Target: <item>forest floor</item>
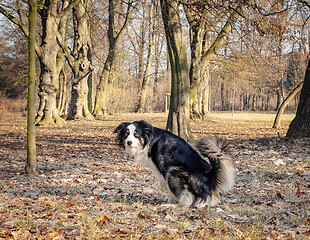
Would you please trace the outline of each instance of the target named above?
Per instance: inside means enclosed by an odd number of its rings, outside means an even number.
[[[177,205],[167,204],[168,199],[148,170],[142,169],[115,144],[113,131],[115,127],[123,121],[146,120],[156,127],[164,128],[167,115],[159,113],[153,114],[122,114],[108,117],[105,121],[69,121],[63,128],[37,127],[37,156],[39,175],[32,178],[24,173],[26,154],[26,119],[18,114],[9,114],[1,117],[0,126],[0,239],[242,239],[246,240],[257,239],[310,239],[310,152],[309,139],[289,140],[284,137],[293,114],[284,114],[282,122],[282,128],[279,130],[271,129],[275,114],[251,113],[212,113],[203,121],[195,121],[191,124],[194,138],[213,136],[227,138],[230,142],[229,152],[234,160],[237,172],[236,181],[233,191],[223,197],[222,203],[215,207],[200,209],[187,209]]]

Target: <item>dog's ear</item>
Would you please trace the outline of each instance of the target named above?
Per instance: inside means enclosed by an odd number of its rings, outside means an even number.
[[[122,147],[124,148],[124,139],[123,141],[124,135],[124,131],[123,131],[129,124],[128,122],[125,122],[121,123],[116,129],[115,127],[114,133],[117,133],[116,139],[115,139],[117,144]]]
[[[152,134],[154,130],[154,127],[150,124],[147,122],[143,120],[139,121],[136,121],[137,125],[141,127],[144,131],[144,132],[148,134]]]
[[[130,123],[126,122],[121,123],[116,129],[115,127],[114,133],[120,134],[119,133]]]
[[[136,121],[136,123],[139,127],[143,129],[144,147],[150,142],[153,136],[154,128],[152,125],[147,122],[143,120],[139,121]]]

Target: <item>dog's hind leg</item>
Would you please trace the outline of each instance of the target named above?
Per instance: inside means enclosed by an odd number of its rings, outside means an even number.
[[[192,206],[195,200],[195,196],[189,191],[187,190],[189,189],[185,188],[178,197],[178,200],[179,204],[180,204],[185,207],[189,207]]]
[[[185,207],[189,207],[192,206],[195,200],[195,196],[188,190],[188,186],[184,177],[185,176],[180,175],[176,175],[168,174],[166,178],[168,193],[170,197],[173,201],[177,201],[180,204]]]

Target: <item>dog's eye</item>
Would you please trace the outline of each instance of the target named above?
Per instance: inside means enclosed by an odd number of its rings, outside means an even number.
[[[126,130],[125,134],[126,138],[129,134],[129,130]]]
[[[139,137],[139,133],[136,131],[134,131],[134,137],[137,137],[135,138]]]

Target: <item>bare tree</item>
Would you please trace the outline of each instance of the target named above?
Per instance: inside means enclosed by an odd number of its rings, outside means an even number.
[[[169,0],[161,0],[161,6],[162,14],[166,35],[171,71],[171,95],[169,112],[166,129],[187,140],[192,139],[192,136],[190,126],[190,85],[189,72],[187,60],[187,55],[184,35],[182,29],[179,10],[179,1]]]
[[[310,54],[308,57],[308,65],[306,71],[304,82],[303,86],[301,90],[300,98],[295,118],[293,120],[290,125],[287,133],[286,136],[289,137],[295,138],[310,137]]]
[[[119,28],[118,32],[115,25],[115,0],[109,0],[109,15],[108,36],[109,46],[108,55],[105,61],[103,69],[101,75],[100,81],[97,87],[96,99],[95,100],[95,105],[93,113],[96,117],[102,117],[107,114],[107,110],[106,99],[109,77],[112,70],[114,64],[117,51],[118,45],[123,34],[129,23],[130,17],[133,10],[133,0],[129,0],[127,4],[127,9],[124,18],[123,24]]]
[[[27,160],[25,168],[26,173],[32,175],[37,174],[36,147],[36,141],[35,120],[36,109],[35,106],[36,89],[35,85],[36,81],[35,56],[36,32],[37,18],[37,10],[39,2],[38,0],[28,0],[29,10],[29,24],[28,47],[28,85],[27,108]]]
[[[73,21],[74,39],[73,50],[71,51],[65,42],[65,39],[58,33],[58,42],[64,51],[69,64],[72,70],[73,74],[73,78],[71,94],[71,101],[69,107],[69,113],[68,118],[69,120],[76,119],[83,119],[92,120],[93,117],[89,110],[88,101],[88,94],[89,90],[88,83],[88,79],[93,69],[91,64],[92,60],[90,30],[87,11],[89,11],[90,5],[90,0],[81,0],[73,9]]]
[[[38,6],[38,11],[41,18],[42,31],[41,34],[41,42],[36,44],[36,52],[39,59],[40,67],[40,89],[39,93],[40,101],[36,119],[36,123],[39,125],[62,125],[65,121],[59,116],[56,98],[59,84],[58,79],[61,68],[57,64],[57,60],[63,61],[63,59],[59,58],[59,50],[57,42],[57,34],[59,30],[59,23],[66,15],[80,0],[75,0],[68,4],[68,0],[63,0],[62,4],[59,4],[58,0],[46,0]],[[2,7],[0,5],[0,12],[20,28],[24,35],[28,38],[29,34],[25,23],[21,4],[19,0],[17,2],[17,12],[19,15],[19,19],[12,15]],[[62,10],[58,8],[61,6]]]
[[[143,72],[142,83],[140,90],[139,98],[138,103],[136,110],[136,112],[145,112],[145,108],[147,89],[149,82],[151,70],[153,56],[153,52],[155,47],[155,41],[157,25],[158,24],[156,15],[158,8],[158,0],[152,0],[152,1],[149,8],[149,21],[150,19],[149,28],[149,35],[148,52],[145,69]]]
[[[211,26],[222,20],[212,16],[210,10],[214,6],[210,6],[209,3],[198,1],[194,3],[189,3],[184,1],[183,3],[188,21],[190,25],[190,31],[191,43],[190,41],[191,51],[190,80],[191,84],[191,112],[193,118],[202,118],[203,114],[203,109],[207,108],[202,106],[209,103],[207,101],[209,93],[205,91],[211,91],[207,88],[209,84],[208,73],[208,64],[213,57],[219,50],[225,38],[229,33],[233,25],[242,13],[244,6],[240,3],[234,7],[230,7],[230,14],[222,28],[211,45],[210,32]],[[225,15],[222,14],[221,18],[225,19]],[[203,95],[207,93],[207,97]]]

